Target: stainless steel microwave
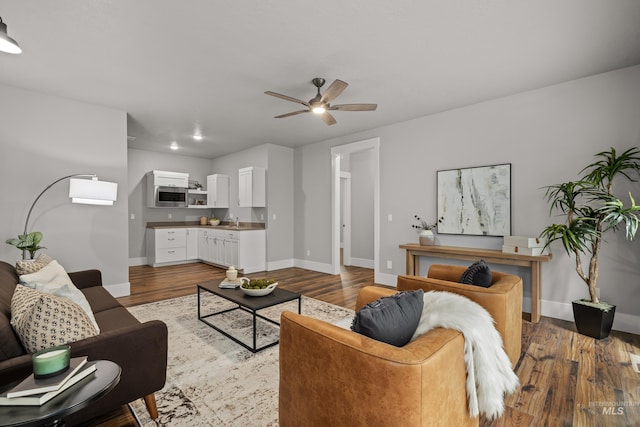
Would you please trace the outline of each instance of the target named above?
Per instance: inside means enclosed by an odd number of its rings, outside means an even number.
[[[187,188],[166,186],[156,186],[155,203],[155,207],[168,207],[187,208],[187,198],[188,190]]]

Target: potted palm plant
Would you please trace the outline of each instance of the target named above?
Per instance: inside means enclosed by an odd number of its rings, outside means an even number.
[[[568,255],[575,257],[577,274],[588,287],[589,299],[583,299],[572,302],[576,327],[579,333],[599,339],[607,337],[611,331],[616,306],[599,300],[596,288],[598,276],[598,259],[606,233],[623,229],[626,237],[631,240],[635,238],[639,223],[640,206],[636,205],[632,195],[629,191],[629,205],[625,206],[623,199],[613,193],[613,184],[616,178],[634,182],[640,170],[640,150],[636,147],[630,148],[619,155],[613,147],[609,150],[595,154],[597,160],[580,171],[581,177],[576,181],[571,181],[546,187],[545,197],[550,204],[550,212],[559,211],[564,218],[564,223],[550,225],[541,232],[540,237],[547,239],[546,247],[555,241],[560,241]],[[587,269],[583,268],[583,256],[588,262]]]

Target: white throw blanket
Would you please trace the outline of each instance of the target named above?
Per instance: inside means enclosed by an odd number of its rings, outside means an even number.
[[[519,381],[511,367],[511,363],[503,348],[502,340],[494,325],[491,315],[480,305],[463,296],[448,292],[429,291],[424,293],[424,306],[420,321],[412,339],[436,327],[455,329],[463,333],[465,342],[464,355],[467,371],[467,379],[466,383],[469,413],[472,417],[476,417],[481,413],[490,419],[498,418],[504,413],[504,395],[513,393],[518,387]]]

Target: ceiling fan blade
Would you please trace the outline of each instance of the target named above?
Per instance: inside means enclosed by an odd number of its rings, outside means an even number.
[[[336,124],[336,120],[335,119],[330,113],[327,112],[319,114],[320,118],[326,123],[324,124],[331,125]]]
[[[266,91],[265,94],[279,98],[304,105],[308,107],[309,107],[309,103],[305,101],[301,100],[285,95],[277,93],[270,91]]]
[[[322,94],[321,102],[329,103],[338,96],[345,90],[348,85],[346,82],[336,79],[327,89],[323,95]]]
[[[329,108],[329,110],[350,111],[375,111],[377,107],[377,104],[340,104],[338,105],[334,105]]]
[[[292,116],[304,113],[308,113],[310,111],[308,110],[301,110],[293,112],[292,112],[276,116],[273,118],[283,118]]]

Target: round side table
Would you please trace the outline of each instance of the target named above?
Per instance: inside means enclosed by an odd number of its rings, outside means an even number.
[[[103,360],[89,362],[87,366],[92,363],[96,365],[96,371],[51,400],[42,406],[0,406],[0,425],[9,427],[18,426],[64,426],[63,417],[81,410],[111,391],[120,381],[121,367],[114,362]]]

